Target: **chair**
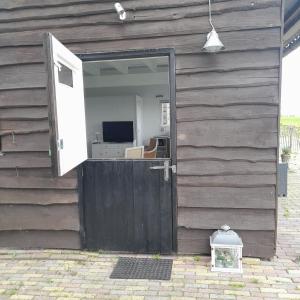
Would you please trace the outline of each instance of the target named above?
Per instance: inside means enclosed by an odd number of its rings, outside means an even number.
[[[145,147],[144,156],[144,158],[156,158],[157,154],[158,141],[159,140],[155,138],[151,138],[148,146]]]
[[[130,159],[142,159],[144,156],[144,146],[138,146],[140,147],[136,147],[126,148],[125,151],[125,158]]]

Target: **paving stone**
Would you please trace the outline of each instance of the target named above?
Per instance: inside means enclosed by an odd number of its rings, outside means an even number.
[[[300,264],[297,259],[300,255],[300,173],[292,173],[289,179],[289,198],[279,198],[278,237],[277,257],[270,261],[266,261],[254,258],[243,258],[244,274],[219,273],[210,271],[210,258],[206,256],[201,256],[199,261],[195,261],[194,256],[174,256],[173,270],[171,281],[131,280],[110,280],[109,276],[118,258],[116,254],[100,254],[96,252],[91,252],[67,250],[14,250],[0,249],[0,300],[14,299],[27,300],[71,300],[87,299],[112,300],[201,300],[215,299],[226,300],[250,300],[300,299]],[[285,208],[289,208],[290,214],[288,218],[284,217]]]

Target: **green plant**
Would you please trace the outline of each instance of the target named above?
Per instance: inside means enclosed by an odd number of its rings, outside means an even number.
[[[18,289],[15,288],[15,289],[6,290],[3,294],[5,296],[12,296],[16,294],[18,290]]]
[[[229,283],[229,286],[233,288],[244,288],[245,286],[245,284],[243,283]]]
[[[259,279],[256,278],[252,278],[250,282],[254,284],[258,284],[260,282]]]
[[[287,156],[291,155],[291,149],[289,147],[284,147],[286,148],[283,148],[281,153],[283,154],[281,155],[286,155]]]
[[[283,213],[284,217],[288,218],[290,215],[289,209],[287,208],[284,209],[284,215]]]
[[[156,253],[153,257],[154,259],[159,260],[161,257],[159,253],[157,255]]]
[[[194,261],[196,262],[200,262],[201,261],[201,257],[199,256],[194,256]]]

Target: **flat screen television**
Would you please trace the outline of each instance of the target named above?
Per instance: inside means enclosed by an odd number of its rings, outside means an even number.
[[[102,123],[103,129],[103,142],[120,143],[133,142],[134,138],[133,125],[133,121],[106,121]]]

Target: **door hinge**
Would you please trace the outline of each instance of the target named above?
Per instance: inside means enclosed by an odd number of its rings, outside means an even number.
[[[57,146],[58,150],[63,150],[64,144],[63,143],[63,139],[58,139],[57,142]]]

